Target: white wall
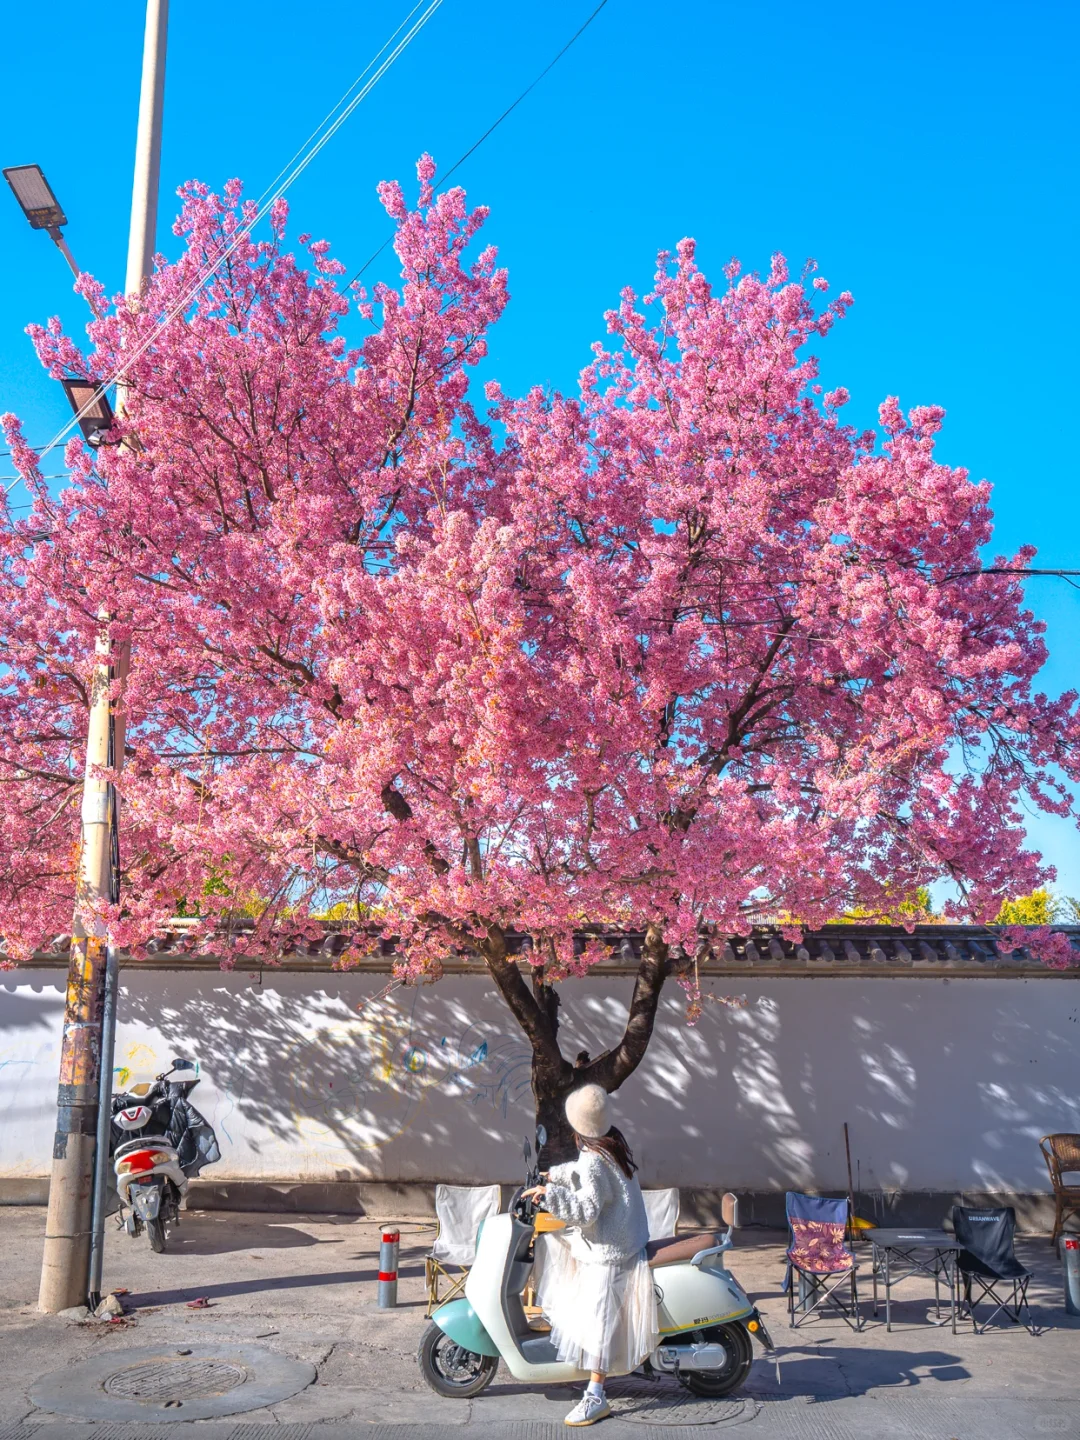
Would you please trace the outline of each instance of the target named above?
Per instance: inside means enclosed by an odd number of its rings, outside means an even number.
[[[842,1126],[848,1120],[859,1189],[1046,1191],[1049,1187],[1036,1142],[1047,1131],[1080,1131],[1080,986],[1071,979],[886,979],[778,978],[745,985],[746,1009],[707,1008],[696,1030],[685,1027],[681,991],[671,987],[646,1062],[615,1099],[618,1115],[642,1161],[644,1182],[769,1190],[808,1186],[841,1190],[845,1183]],[[359,1014],[357,1006],[384,986],[381,975],[211,974],[124,970],[116,1057],[118,1072],[155,1073],[177,1052],[198,1059],[203,1078],[193,1098],[217,1130],[224,1158],[207,1179],[516,1179],[521,1139],[531,1125],[528,1048],[501,1002],[480,979],[451,977],[430,988],[403,989]],[[0,975],[0,1179],[47,1175],[52,1142],[64,977],[59,971]],[[594,980],[564,985],[564,1050],[598,1053],[618,1038],[631,982]]]

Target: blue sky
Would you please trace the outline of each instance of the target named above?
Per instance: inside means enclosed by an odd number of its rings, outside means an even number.
[[[454,177],[493,211],[486,231],[510,269],[512,304],[495,334],[487,370],[513,391],[535,382],[571,387],[622,285],[647,286],[656,249],[695,235],[702,265],[716,276],[731,254],[756,270],[779,248],[795,265],[812,255],[835,287],[852,289],[857,305],[821,348],[824,378],[852,391],[851,419],[870,424],[884,395],[947,407],[940,455],[994,482],[999,549],[1035,542],[1042,563],[1080,569],[1073,280],[1077,257],[1077,114],[1074,60],[1080,40],[1080,8],[1073,3],[822,4],[610,1],[569,54]],[[172,7],[159,246],[172,251],[173,191],[184,179],[241,177],[257,196],[411,8],[407,0],[325,0],[312,11],[276,0],[236,0],[222,8],[179,2]],[[578,27],[596,0],[551,0],[533,7],[446,0],[427,28],[290,192],[294,228],[327,237],[352,271],[384,240],[388,228],[374,192],[380,178],[411,180],[416,155],[428,149],[444,169],[466,150]],[[85,6],[55,0],[8,10],[0,69],[0,164],[41,163],[67,211],[73,253],[112,290],[123,280],[142,32],[142,3],[104,5],[88,20]],[[56,312],[74,329],[84,320],[62,259],[44,235],[30,232],[10,196],[0,196],[0,408],[18,411],[34,444],[48,440],[68,415],[60,392],[38,369],[22,326]],[[1034,580],[1028,596],[1050,627],[1045,688],[1055,692],[1078,681],[1080,593],[1059,580]],[[1059,890],[1080,895],[1080,842],[1071,826],[1037,817],[1030,833],[1060,871]],[[393,275],[389,251],[368,275]]]

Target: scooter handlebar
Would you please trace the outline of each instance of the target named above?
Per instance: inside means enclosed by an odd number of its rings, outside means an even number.
[[[525,1198],[524,1191],[529,1187],[521,1186],[516,1189],[509,1203],[509,1212],[524,1223],[532,1224],[539,1207],[531,1200]]]

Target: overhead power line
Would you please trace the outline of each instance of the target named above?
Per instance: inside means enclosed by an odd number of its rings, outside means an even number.
[[[346,121],[441,6],[444,0],[431,0],[424,11],[351,99],[347,98],[393,42],[421,5],[416,5],[330,113],[335,117],[314,143],[309,144],[301,159],[279,171],[278,179],[287,171],[284,180],[265,191],[255,215],[239,228],[232,240],[212,263],[205,267],[181,298],[108,379],[101,383],[83,406],[40,452],[43,457],[63,440],[106,391],[123,378],[132,365],[158,338],[173,320],[186,309],[197,294],[213,277],[229,257],[247,238],[253,228],[269,211]]]
[[[442,185],[487,139],[547,75],[580,37],[606,5],[609,0],[600,0],[600,3],[545,67],[474,143],[458,158],[450,168],[433,181],[434,186]],[[394,237],[390,235],[352,277],[344,289],[351,287],[387,247]]]
[[[45,456],[68,435],[101,395],[116,383],[213,276],[225,261],[351,115],[442,4],[442,0],[432,0],[425,11],[357,95],[352,93],[421,7],[425,0],[418,0],[406,17],[308,139],[259,197],[257,214],[239,230],[231,243],[212,264],[204,269],[186,293],[154,330],[112,375],[99,387],[82,408],[45,446],[27,447]],[[443,184],[486,140],[538,85],[576,42],[609,1],[601,1],[545,67],[467,150],[434,183]],[[346,289],[352,286],[391,242],[389,236],[352,277]]]

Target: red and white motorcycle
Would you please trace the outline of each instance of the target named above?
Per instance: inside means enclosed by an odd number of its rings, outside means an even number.
[[[204,1165],[221,1158],[212,1128],[187,1100],[187,1095],[197,1082],[197,1068],[192,1061],[175,1060],[171,1069],[149,1081],[137,1082],[113,1099],[112,1161],[120,1208],[128,1210],[123,1228],[135,1238],[146,1229],[153,1251],[165,1252],[170,1227],[179,1223],[180,1205],[188,1190],[190,1180]],[[195,1070],[195,1077],[170,1081],[171,1076]]]

